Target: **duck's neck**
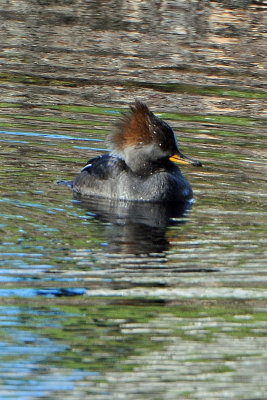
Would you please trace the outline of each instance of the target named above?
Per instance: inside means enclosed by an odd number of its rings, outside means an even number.
[[[123,157],[127,165],[131,170],[135,174],[142,176],[150,175],[150,174],[155,172],[156,169],[163,167],[168,159],[162,152],[159,153],[153,146],[149,145],[147,146],[138,146],[132,147],[128,149],[124,152]]]

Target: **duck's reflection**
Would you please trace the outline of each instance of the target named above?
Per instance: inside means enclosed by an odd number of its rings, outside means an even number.
[[[169,243],[166,237],[166,228],[171,225],[184,223],[186,220],[186,215],[192,206],[190,202],[178,204],[172,204],[146,203],[90,198],[76,198],[77,205],[87,210],[90,216],[93,216],[99,220],[106,223],[110,223],[106,228],[107,241],[110,253],[119,253],[141,255],[139,254],[160,253],[168,249]]]

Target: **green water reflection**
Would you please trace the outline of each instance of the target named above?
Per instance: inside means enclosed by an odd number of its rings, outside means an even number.
[[[97,299],[93,301],[86,299],[68,299],[63,297],[53,299],[50,304],[43,305],[43,300],[36,298],[28,304],[24,299],[19,306],[14,299],[11,303],[1,307],[1,319],[5,326],[1,331],[2,342],[9,351],[1,355],[2,375],[2,384],[9,381],[7,372],[21,363],[26,366],[28,362],[33,366],[13,382],[14,387],[26,384],[32,386],[30,379],[33,367],[35,371],[35,384],[43,384],[44,377],[52,373],[61,374],[63,380],[56,387],[60,394],[71,389],[63,378],[68,376],[69,382],[84,380],[91,383],[94,389],[84,388],[82,393],[95,394],[95,390],[101,381],[107,389],[111,378],[114,374],[123,386],[127,381],[131,386],[149,365],[151,354],[161,358],[164,366],[164,355],[172,349],[172,359],[183,375],[188,368],[195,370],[193,381],[200,379],[203,373],[209,374],[209,382],[216,382],[217,374],[226,374],[225,384],[227,384],[230,372],[232,385],[238,384],[239,376],[238,371],[244,360],[249,358],[252,366],[261,354],[261,345],[265,340],[267,314],[259,309],[264,305],[259,301],[245,304],[238,301],[212,300],[190,304],[185,301],[170,303],[154,301],[127,299]],[[163,380],[171,383],[174,379],[171,370],[162,368]],[[244,340],[249,342],[253,337],[256,345],[244,348]],[[258,368],[263,376],[265,366],[264,361]],[[178,387],[176,393],[179,395],[185,392]],[[235,340],[234,350],[230,347]],[[150,392],[154,392],[152,383]]]

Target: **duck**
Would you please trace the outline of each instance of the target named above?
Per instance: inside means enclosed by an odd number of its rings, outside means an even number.
[[[121,116],[115,124],[107,139],[107,143],[111,150],[109,153],[90,159],[85,166],[73,181],[71,186],[75,197],[90,197],[129,201],[167,203],[192,201],[193,193],[190,183],[183,175],[178,164],[201,166],[201,162],[184,155],[179,149],[176,137],[170,125],[152,112],[144,102],[136,101],[130,107],[129,111]]]

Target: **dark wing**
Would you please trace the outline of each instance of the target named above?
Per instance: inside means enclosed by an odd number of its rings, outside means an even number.
[[[117,157],[109,155],[110,154],[106,154],[89,160],[87,164],[82,170],[81,172],[85,171],[89,174],[97,179],[105,180],[111,178],[115,178],[123,171],[127,169],[126,163],[121,159]]]

